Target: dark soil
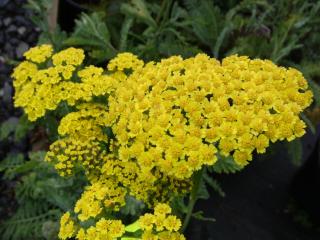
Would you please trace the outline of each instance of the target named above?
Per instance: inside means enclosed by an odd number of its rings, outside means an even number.
[[[314,198],[319,195],[320,184],[314,182],[311,184],[307,178],[300,178],[301,184],[297,186],[293,184],[296,180],[296,176],[300,174],[299,168],[292,164],[283,145],[279,144],[275,145],[277,155],[269,155],[255,160],[241,172],[229,175],[222,175],[216,176],[226,194],[225,198],[219,197],[216,192],[211,191],[211,197],[207,201],[198,201],[195,211],[203,211],[206,217],[214,217],[217,222],[206,222],[193,219],[188,228],[187,238],[193,240],[279,240],[320,240],[320,225],[317,225],[310,217],[312,213],[320,210],[319,203],[315,205],[310,206]],[[303,138],[304,148],[304,162],[310,157],[317,137],[309,133]],[[301,205],[300,199],[305,200]],[[305,208],[306,204],[311,207]]]
[[[292,183],[291,191],[294,198],[299,205],[307,212],[310,217],[310,220],[320,227],[320,205],[319,207],[320,199],[320,194],[315,194],[317,193],[316,189],[320,190],[320,160],[319,155],[320,151],[320,139],[318,139],[316,145],[316,146],[308,158],[306,162],[296,175]]]
[[[35,46],[39,33],[38,29],[34,26],[30,20],[30,12],[22,7],[26,0],[0,0],[0,124],[9,119],[9,118],[17,120],[17,119],[23,112],[19,109],[14,108],[12,100],[13,93],[12,80],[10,77],[12,70],[14,67],[14,62],[22,60],[24,52],[30,47]],[[15,181],[8,181],[0,180],[0,222],[12,214],[16,206],[14,198],[14,189]],[[26,153],[28,150],[28,140],[24,139],[20,142],[16,143],[10,138],[0,141],[0,162],[9,153],[15,153],[19,152]],[[0,178],[2,176],[0,172]]]

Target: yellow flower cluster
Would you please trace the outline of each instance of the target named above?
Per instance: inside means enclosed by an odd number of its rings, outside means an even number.
[[[118,238],[122,236],[125,232],[124,226],[120,220],[108,220],[102,217],[95,225],[90,227],[86,229],[82,228],[73,221],[70,217],[70,213],[67,212],[61,217],[60,224],[59,238],[63,240],[67,239],[74,238],[78,240],[113,240]]]
[[[95,103],[85,103],[77,106],[78,111],[67,114],[61,121],[58,131],[59,134],[64,137],[51,144],[50,149],[46,156],[46,161],[50,162],[56,160],[57,162],[55,165],[61,176],[72,175],[72,169],[77,165],[84,167],[88,177],[92,180],[101,175],[101,170],[103,165],[111,156],[107,154],[108,149],[101,148],[102,144],[107,145],[110,139],[104,133],[102,129],[104,125],[105,117],[107,108],[104,105]]]
[[[115,71],[115,70],[119,71],[130,70],[135,70],[143,67],[144,63],[143,61],[138,59],[138,57],[130,53],[119,53],[117,57],[111,60],[110,61],[107,67],[109,71]]]
[[[231,155],[239,165],[244,166],[251,160],[253,152],[264,153],[271,142],[286,140],[290,141],[304,134],[306,125],[298,116],[312,101],[312,94],[302,74],[296,69],[279,67],[267,60],[253,59],[236,55],[225,58],[220,62],[203,54],[187,59],[175,56],[156,62],[145,63],[132,54],[124,52],[111,60],[107,66],[109,73],[95,66],[79,67],[84,58],[83,50],[70,48],[53,55],[50,63],[48,49],[40,46],[26,53],[28,61],[21,63],[15,70],[13,74],[16,91],[15,104],[24,108],[31,121],[45,115],[45,110],[55,110],[62,101],[78,109],[62,118],[58,131],[62,138],[52,144],[48,153],[46,159],[54,162],[61,175],[71,175],[73,167],[82,166],[90,182],[74,210],[81,222],[92,218],[98,223],[94,228],[78,231],[78,239],[99,239],[112,231],[106,228],[104,234],[99,226],[110,222],[100,217],[103,210],[118,211],[125,203],[125,196],[130,195],[152,207],[159,202],[167,202],[175,195],[188,192],[191,185],[190,176],[204,166],[214,164],[217,160],[217,152],[225,156]],[[184,239],[178,232],[180,221],[173,216],[166,216],[170,212],[165,205],[157,205],[154,215],[148,213],[139,220],[145,232],[142,239]],[[62,235],[68,237],[76,232],[70,230],[73,223],[67,214],[63,219]],[[50,67],[43,69],[34,63],[41,61]]]
[[[312,93],[308,89],[307,82],[298,70],[278,67],[270,61],[234,56],[225,58],[221,63],[203,54],[199,54],[195,57],[184,60],[180,57],[173,56],[158,63],[149,63],[130,74],[125,81],[119,82],[113,94],[109,99],[109,122],[119,144],[119,158],[124,161],[135,159],[142,168],[156,168],[167,175],[182,179],[190,177],[194,171],[198,170],[204,165],[212,165],[216,160],[217,149],[225,156],[232,155],[238,164],[245,165],[251,160],[253,150],[263,154],[268,146],[270,141],[274,142],[278,140],[292,140],[305,134],[305,124],[299,118],[299,114],[312,102]]]
[[[166,204],[162,204],[160,203],[155,206],[154,210],[154,214],[150,214],[148,213],[140,217],[139,222],[141,229],[145,231],[142,236],[142,240],[147,240],[151,239],[158,240],[185,240],[184,236],[178,232],[181,226],[181,222],[175,215],[170,215],[172,209]]]
[[[79,230],[76,236],[76,239],[81,240],[112,240],[117,239],[123,235],[125,231],[124,226],[120,220],[106,220],[105,218],[101,218],[96,224],[95,226],[92,226],[85,230],[82,228]]]
[[[78,165],[82,166],[86,171],[87,175],[93,177],[97,174],[95,174],[100,168],[106,156],[105,152],[101,149],[100,144],[92,139],[88,139],[85,141],[67,138],[58,140],[51,145],[49,151],[46,156],[46,161],[50,162],[58,160],[54,167],[59,171],[60,176],[66,176],[71,175],[74,167]]]
[[[99,96],[108,92],[110,86],[115,84],[111,82],[115,79],[109,77],[103,73],[103,69],[93,66],[89,66],[77,72],[77,75],[73,74],[77,71],[77,67],[82,64],[84,57],[84,53],[82,49],[69,48],[53,55],[51,45],[42,45],[31,49],[25,53],[26,58],[31,61],[25,61],[19,64],[14,70],[13,74],[15,91],[14,102],[16,107],[23,107],[30,121],[34,121],[39,118],[45,115],[46,110],[55,110],[61,102],[65,102],[69,105],[74,106],[76,102],[81,100],[86,101],[90,101],[93,96]],[[52,65],[49,60],[51,55]],[[34,64],[41,63],[41,65]]]
[[[60,239],[66,239],[71,238],[74,234],[76,230],[74,221],[70,218],[70,214],[71,213],[67,212],[61,217],[60,222],[60,228],[59,235],[58,235]]]
[[[142,229],[142,233],[141,240],[147,240],[151,239],[158,240],[185,240],[184,236],[179,233],[181,222],[176,216],[170,214],[172,210],[169,205],[161,203],[155,206],[154,210],[154,214],[147,213],[140,217],[136,223],[138,223],[138,227],[136,230]],[[64,240],[67,239],[74,238],[78,240],[105,240],[109,239],[111,240],[118,239],[125,235],[126,229],[122,222],[119,220],[108,220],[103,217],[98,220],[95,225],[83,228],[70,217],[70,213],[66,212],[62,217],[60,221],[60,225],[59,238]],[[90,205],[92,204],[89,200],[86,204]],[[81,220],[87,220],[86,218]]]
[[[204,165],[213,165],[217,159],[216,155],[217,151],[226,156],[231,155],[239,165],[244,166],[251,160],[253,151],[264,153],[270,142],[287,139],[289,141],[304,134],[306,125],[299,118],[299,114],[312,102],[312,95],[303,76],[297,70],[278,67],[269,61],[251,60],[246,57],[232,56],[224,59],[221,63],[203,54],[185,60],[175,56],[157,63],[151,62],[144,65],[134,56],[126,53],[111,61],[107,68],[114,71],[109,77],[114,79],[110,88],[107,107],[98,109],[89,103],[85,111],[81,110],[69,114],[60,122],[59,133],[73,139],[67,146],[81,149],[81,145],[75,141],[79,138],[83,143],[92,138],[98,147],[101,142],[107,143],[109,147],[97,161],[82,165],[87,169],[88,165],[97,170],[94,178],[89,171],[88,178],[94,180],[78,202],[75,209],[80,220],[99,217],[102,208],[117,210],[126,203],[124,197],[127,193],[153,206],[158,202],[168,201],[175,194],[180,194],[188,191],[192,174]],[[161,235],[166,236],[166,231],[160,233],[155,236],[151,231],[145,231],[144,239],[159,239]],[[141,220],[143,224],[147,221],[156,221],[155,215],[145,215]],[[112,128],[113,140],[111,145],[104,128]],[[57,168],[61,162],[57,154],[65,151],[62,147],[51,155],[58,159]],[[167,228],[158,224],[158,230]],[[86,206],[86,201],[91,203]]]
[[[71,47],[70,48],[63,50],[58,53],[54,54],[52,57],[52,61],[54,66],[77,66],[81,65],[84,59],[84,53],[82,49],[78,49]]]
[[[42,63],[46,61],[52,55],[53,51],[53,49],[51,45],[45,44],[43,45],[37,46],[32,48],[28,51],[24,53],[24,57],[28,60],[37,63]]]
[[[108,180],[110,181],[105,182],[99,181],[92,184],[91,186],[87,187],[85,191],[77,202],[74,210],[78,215],[78,219],[81,221],[86,221],[91,217],[95,217],[100,214],[102,210],[106,208],[108,209],[119,210],[119,208],[125,204],[126,188],[118,187],[117,182],[113,181],[112,185],[112,179]]]

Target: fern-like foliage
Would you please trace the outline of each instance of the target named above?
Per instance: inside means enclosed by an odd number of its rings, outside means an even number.
[[[125,42],[126,49],[135,53],[145,59],[149,59],[156,60],[166,56],[177,55],[189,56],[193,54],[202,51],[191,43],[194,39],[190,33],[191,22],[188,15],[187,11],[179,5],[177,1],[172,1],[168,0],[150,3],[143,0],[132,0],[131,3],[123,3],[121,6],[121,13],[126,16],[122,27],[120,43]],[[124,50],[124,44],[120,44],[122,50]],[[130,26],[128,26],[127,21],[130,21]]]
[[[15,168],[16,169],[24,164],[24,155],[21,153],[16,154],[10,153],[0,162],[0,172],[3,172],[3,177],[1,178],[11,180],[16,176]]]
[[[15,213],[10,219],[3,223],[0,229],[0,232],[3,240],[14,240],[33,239],[35,240],[40,239],[44,239],[42,229],[43,224],[50,220],[53,221],[58,221],[61,214],[61,210],[52,208],[47,202],[35,201],[27,201],[19,205],[18,209]]]
[[[189,18],[192,25],[193,31],[197,37],[199,42],[203,44],[210,49],[212,54],[216,57],[218,57],[220,48],[223,40],[228,33],[231,29],[231,25],[227,24],[223,15],[219,8],[211,1],[207,0],[201,1],[193,0],[185,1],[189,14]]]
[[[220,174],[222,173],[227,174],[234,173],[241,170],[242,168],[242,167],[235,163],[234,159],[230,156],[226,157],[219,155],[218,156],[218,161],[212,166],[208,167],[209,172],[215,172]]]
[[[18,205],[15,213],[1,225],[0,230],[1,239],[6,240],[39,239],[47,238],[51,235],[50,239],[56,239],[58,229],[54,228],[55,233],[52,233],[53,229],[46,227],[49,224],[56,226],[62,213],[71,209],[74,203],[79,196],[83,187],[85,180],[81,178],[72,178],[66,179],[59,177],[52,166],[44,161],[45,152],[31,152],[26,160],[22,154],[11,154],[0,163],[0,171],[4,173],[3,178],[9,180],[16,180],[15,193],[15,197]]]
[[[147,6],[147,3],[143,0],[132,0],[131,3],[123,3],[121,6],[121,10],[124,14],[132,17],[135,18],[140,21],[145,23],[151,27],[155,28],[157,27],[157,23],[156,22],[151,15],[151,13]]]
[[[26,115],[23,115],[19,118],[11,117],[0,124],[0,139],[1,141],[12,140],[8,138],[10,138],[12,135],[12,139],[14,142],[18,142],[27,135],[29,131],[33,129],[34,125],[30,122],[27,119]]]
[[[9,137],[9,136],[15,129],[18,124],[18,119],[13,117],[8,119],[2,123],[1,122],[0,129],[0,140],[2,141]]]
[[[74,31],[69,38],[64,41],[64,44],[68,46],[76,46],[81,47],[87,50],[92,58],[101,62],[111,58],[115,56],[116,50],[110,42],[110,34],[107,26],[104,20],[103,15],[95,12],[89,15],[85,13],[81,15],[80,19],[76,20],[76,26]]]
[[[209,186],[222,197],[225,197],[225,193],[222,188],[219,182],[215,179],[210,176],[206,173],[203,178],[204,178],[204,180],[208,186]]]

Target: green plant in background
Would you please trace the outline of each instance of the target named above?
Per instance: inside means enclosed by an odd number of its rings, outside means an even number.
[[[306,76],[315,78],[320,75],[316,63],[320,60],[316,50],[318,36],[320,3],[300,0],[289,1],[283,0],[277,1],[257,0],[231,1],[190,0],[176,1],[169,0],[159,1],[155,0],[151,1],[138,0],[126,1],[102,0],[96,5],[84,5],[89,13],[83,13],[77,21],[74,30],[65,41],[66,34],[59,32],[50,34],[45,14],[50,7],[50,0],[33,0],[28,4],[37,14],[34,20],[39,23],[43,32],[40,43],[49,41],[59,51],[61,46],[78,46],[87,50],[92,59],[87,60],[95,63],[104,61],[114,57],[117,52],[130,51],[145,59],[158,59],[178,54],[184,57],[192,56],[200,52],[205,52],[217,58],[221,58],[234,53],[255,57],[270,59],[274,62],[290,66],[300,67]],[[304,46],[307,39],[308,45]]]
[[[76,21],[76,25],[75,30],[71,36],[63,42],[65,45],[76,46],[82,47],[89,52],[89,56],[94,59],[101,60],[112,58],[115,54],[116,50],[110,42],[110,34],[108,29],[104,21],[102,16],[97,13],[94,13],[90,16],[84,13],[83,12],[81,19]]]
[[[33,124],[28,120],[26,115],[24,115],[19,118],[20,119],[12,117],[1,123],[0,128],[0,141],[5,141],[12,137],[14,142],[18,142],[23,138],[34,128],[34,124]]]
[[[131,3],[123,3],[115,1],[109,3],[112,7],[110,11],[104,12],[101,11],[92,13],[91,15],[83,14],[80,19],[76,21],[76,26],[74,31],[68,39],[63,43],[66,45],[77,46],[89,49],[90,56],[98,62],[107,60],[115,56],[116,52],[126,51],[130,51],[142,56],[146,59],[157,59],[162,56],[169,56],[175,54],[181,54],[184,56],[190,56],[201,51],[195,47],[191,45],[185,35],[188,29],[188,25],[187,12],[174,1],[163,1],[161,5],[155,3],[148,4],[142,0],[138,0]],[[121,29],[120,34],[118,29]]]
[[[55,29],[51,29],[50,26],[48,19],[48,15],[50,10],[52,6],[52,0],[28,0],[26,5],[23,7],[27,8],[33,12],[33,15],[30,16],[30,18],[36,26],[38,26],[41,32],[41,34],[39,38],[39,43],[45,43],[49,42],[54,45],[56,49],[61,49],[63,40],[67,37],[66,33],[60,29],[59,24]]]

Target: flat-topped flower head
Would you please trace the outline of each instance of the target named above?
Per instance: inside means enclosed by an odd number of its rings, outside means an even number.
[[[26,59],[35,63],[42,63],[52,56],[53,51],[53,47],[51,45],[47,44],[45,44],[31,48],[23,54]]]
[[[52,56],[52,59],[53,65],[58,66],[62,65],[63,66],[70,65],[77,66],[81,64],[85,58],[84,51],[81,49],[71,47],[57,53]]]
[[[138,57],[133,54],[128,52],[123,52],[125,53],[119,53],[116,58],[113,59],[109,62],[107,67],[109,71],[122,71],[132,69],[130,70],[135,70],[140,68],[143,67],[144,63],[144,62],[138,59]]]
[[[236,55],[225,58],[221,63],[203,54],[199,54],[195,57],[184,60],[180,57],[176,56],[164,59],[157,63],[153,62],[146,64],[130,74],[125,81],[119,82],[115,89],[114,95],[109,99],[110,119],[114,119],[112,129],[119,143],[119,148],[131,153],[131,158],[137,160],[142,168],[146,153],[157,148],[161,153],[163,161],[151,161],[148,166],[153,166],[167,175],[182,179],[190,177],[194,171],[200,169],[202,165],[211,165],[215,163],[217,151],[226,156],[232,155],[239,165],[246,165],[252,158],[253,151],[264,153],[270,141],[285,140],[291,141],[305,132],[298,115],[312,102],[312,95],[301,73],[294,69],[288,69],[277,66],[270,61],[257,59],[251,60],[244,56],[240,57]],[[120,61],[123,57],[119,55],[112,63]],[[137,146],[143,146],[141,151],[137,151]],[[121,113],[116,111],[122,109]]]
[[[170,215],[171,209],[169,205],[161,203],[155,205],[154,214],[147,213],[139,218],[139,224],[141,228],[144,232],[141,239],[181,239],[185,239],[183,235],[179,233],[181,225],[181,221],[174,215]]]
[[[66,212],[61,218],[60,221],[60,225],[59,238],[64,240],[67,239],[71,238],[75,234],[76,230],[74,222],[71,218],[70,216],[70,212]]]
[[[61,51],[52,55],[53,50],[51,45],[43,45],[30,49],[25,55],[28,61],[24,61],[15,68],[12,76],[14,80],[13,84],[15,89],[14,103],[16,107],[23,107],[30,121],[34,121],[45,115],[48,110],[55,110],[63,101],[69,105],[73,106],[84,101],[91,101],[94,96],[100,96],[108,93],[115,79],[110,77],[103,73],[104,69],[93,66],[84,67],[84,68],[79,67],[83,61],[85,56],[83,49],[69,48]],[[44,61],[48,61],[46,66],[38,64]]]

